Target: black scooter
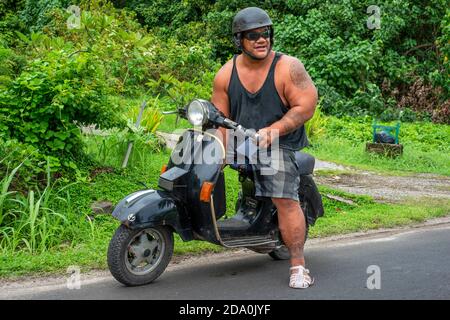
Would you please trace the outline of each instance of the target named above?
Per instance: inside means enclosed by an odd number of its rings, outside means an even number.
[[[122,223],[110,241],[107,257],[109,269],[114,277],[120,282],[128,286],[134,286],[148,284],[160,276],[170,262],[173,253],[174,243],[173,232],[177,232],[183,241],[202,240],[229,248],[245,247],[259,253],[266,253],[276,260],[289,259],[289,253],[283,242],[278,228],[277,211],[270,198],[255,197],[255,192],[252,169],[246,164],[230,165],[239,172],[241,187],[233,218],[221,219],[226,213],[226,199],[224,173],[226,153],[222,142],[207,130],[220,127],[235,130],[255,140],[258,138],[254,131],[246,129],[225,117],[208,101],[195,99],[185,108],[177,111],[181,117],[188,119],[195,127],[184,132],[173,151],[167,167],[159,177],[159,190],[141,190],[126,196],[116,207],[112,215]],[[321,197],[312,177],[315,159],[306,153],[296,152],[296,158],[301,176],[299,190],[299,197],[304,214],[307,231],[324,212]]]

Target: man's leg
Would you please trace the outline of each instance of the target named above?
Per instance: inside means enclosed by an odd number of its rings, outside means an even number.
[[[271,198],[278,211],[278,219],[279,227],[284,242],[290,253],[291,272],[290,277],[289,286],[293,288],[307,288],[314,283],[314,279],[309,275],[309,271],[305,267],[304,246],[306,227],[305,219],[301,208],[298,202],[294,200],[285,198]]]
[[[279,227],[283,240],[290,252],[290,263],[292,267],[300,265],[305,266],[305,262],[303,250],[306,228],[304,216],[301,208],[298,202],[292,199],[284,198],[272,198],[273,203],[277,207]]]

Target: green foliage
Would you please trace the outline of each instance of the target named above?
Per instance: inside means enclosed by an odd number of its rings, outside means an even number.
[[[320,95],[324,98],[324,111],[336,115],[348,114],[359,115],[369,114],[374,115],[384,114],[388,119],[395,112],[395,104],[402,101],[403,97],[417,78],[427,79],[436,73],[436,51],[432,50],[436,38],[439,34],[439,26],[446,8],[446,1],[436,0],[426,4],[419,1],[400,0],[396,1],[384,1],[377,3],[381,10],[381,22],[380,29],[370,30],[365,26],[369,16],[366,12],[366,8],[373,4],[368,1],[357,1],[348,0],[340,2],[328,1],[320,3],[313,1],[306,1],[299,4],[288,3],[289,9],[297,9],[276,23],[276,45],[279,50],[298,57],[304,61],[306,67],[318,85]],[[444,107],[439,101],[428,99],[426,107],[414,106],[414,112],[436,112]],[[430,94],[435,96],[439,94],[437,91]]]
[[[435,150],[448,153],[450,144],[450,126],[434,124],[427,122],[418,122],[416,123],[401,123],[399,139],[400,143],[414,147],[418,150],[427,151]],[[358,143],[364,143],[372,140],[372,130],[373,118],[368,116],[362,117],[352,117],[346,116],[341,118],[333,117],[327,117],[325,131],[327,137],[339,137],[350,141],[355,144]],[[377,119],[378,124],[394,125],[397,122],[381,122]]]
[[[87,218],[92,200],[107,199],[116,202],[126,194],[139,188],[138,181],[156,183],[161,165],[168,157],[154,132],[159,129],[191,126],[186,121],[175,124],[175,116],[162,118],[160,111],[184,106],[194,98],[210,99],[214,75],[221,65],[237,52],[231,39],[231,22],[236,12],[247,6],[258,6],[268,11],[275,24],[275,49],[301,59],[317,85],[321,99],[316,114],[305,126],[313,143],[310,151],[324,160],[337,160],[343,163],[379,169],[448,174],[449,128],[428,123],[402,124],[400,138],[405,147],[404,156],[391,160],[364,153],[364,144],[372,138],[371,124],[374,116],[383,121],[399,120],[404,121],[430,120],[448,123],[450,112],[449,100],[450,14],[447,0],[382,0],[377,3],[381,9],[381,29],[367,29],[369,1],[267,0],[263,1],[233,0],[152,1],[96,0],[2,0],[0,4],[0,190],[0,251],[9,258],[19,251],[30,255],[51,250],[72,253],[71,259],[78,259],[70,248],[82,244],[83,259],[90,258],[103,267],[106,245],[116,225],[109,217]],[[233,202],[237,194],[236,171],[227,176],[228,215],[232,214]],[[72,4],[81,6],[80,28],[68,28],[67,22],[71,14],[65,9]],[[57,184],[50,184],[51,177],[60,177],[67,169],[75,171],[79,184],[65,188],[58,185],[69,182],[65,175]],[[139,129],[134,124],[143,95],[150,102]],[[134,148],[127,169],[119,169],[130,141]],[[95,134],[80,134],[80,125],[96,125]],[[354,223],[355,228],[374,225],[367,215],[368,224]],[[370,213],[379,213],[378,208],[370,208]],[[325,200],[328,209],[336,205]],[[329,117],[324,114],[338,115],[342,118]],[[190,244],[178,250],[190,250]],[[90,175],[77,169],[90,170]]]
[[[0,116],[6,120],[0,129],[9,137],[16,139],[20,142],[32,145],[38,148],[40,153],[60,159],[65,167],[76,168],[75,164],[69,160],[80,155],[80,132],[75,122],[82,124],[96,123],[103,126],[111,126],[118,123],[114,110],[114,106],[109,104],[108,98],[109,90],[106,84],[105,74],[100,64],[89,55],[76,55],[72,56],[64,49],[59,51],[51,51],[46,55],[31,62],[27,69],[16,79],[12,83],[6,91],[0,93]]]
[[[323,114],[322,110],[321,101],[319,101],[314,114],[312,118],[306,122],[305,127],[306,133],[308,138],[313,139],[315,139],[323,135],[325,130],[325,127],[327,120]]]
[[[12,50],[2,47],[0,47],[0,90],[4,90],[12,80],[11,77],[13,74],[12,68],[14,67],[13,54]]]
[[[212,91],[212,85],[214,74],[210,72],[204,74],[203,78],[198,80],[198,83],[192,82],[181,81],[174,77],[168,74],[162,74],[158,80],[159,81],[152,80],[147,83],[150,92],[156,95],[161,95],[164,97],[168,98],[167,103],[168,107],[172,109],[185,106],[195,98],[210,99]]]
[[[56,191],[54,186],[50,182],[50,163],[47,161],[47,184],[43,191],[36,190],[29,190],[28,195],[24,195],[11,189],[13,178],[20,169],[23,163],[17,166],[0,181],[0,251],[2,254],[11,253],[18,251],[26,251],[32,254],[44,252],[64,240],[69,239],[72,235],[69,226],[81,222],[68,212],[63,215],[53,209],[58,204],[64,207],[68,204],[68,200],[59,195],[64,192],[65,188],[62,188]],[[77,230],[74,227],[71,231]],[[1,162],[5,161],[4,157]]]
[[[386,0],[377,3],[381,11],[380,29],[368,29],[367,22],[374,18],[366,10],[373,2],[352,0],[338,1],[318,1],[314,0],[300,1],[245,1],[241,0],[223,1],[178,1],[172,2],[161,0],[151,3],[133,2],[127,6],[135,10],[149,27],[164,36],[175,35],[177,40],[184,43],[201,39],[210,43],[213,58],[219,58],[223,64],[236,50],[231,40],[231,22],[237,11],[248,6],[258,6],[268,11],[275,24],[275,49],[300,58],[315,81],[323,98],[323,111],[328,114],[340,115],[344,114],[381,116],[386,119],[395,119],[401,112],[412,115],[403,119],[431,119],[437,122],[446,122],[449,117],[448,94],[448,63],[445,57],[445,52],[448,42],[448,19],[444,16],[448,8],[448,0],[434,0],[427,2],[412,0]],[[435,85],[437,90],[427,90],[427,99],[407,96],[416,89],[414,85],[418,80]],[[415,101],[421,101],[414,105],[405,105],[405,101]],[[192,7],[196,7],[195,14],[190,11]],[[205,32],[198,32],[201,27]]]
[[[121,129],[115,128],[105,131],[100,135],[87,135],[82,138],[86,147],[86,153],[101,167],[106,167],[121,168],[129,143],[132,143],[132,151],[128,163],[128,167],[141,169],[145,171],[148,164],[156,153],[165,148],[155,134],[146,131],[145,127],[140,127],[136,128],[134,123],[130,121],[126,129]]]
[[[151,28],[157,28],[163,26],[170,26],[170,29],[176,29],[184,27],[188,22],[201,20],[203,13],[210,10],[212,1],[204,0],[193,0],[189,1],[175,0],[148,0],[144,1],[136,0],[127,1],[126,5],[138,13],[138,19]]]
[[[79,126],[93,123],[101,127],[119,126],[118,132],[122,131],[125,122],[119,122],[125,109],[120,110],[111,95],[119,93],[131,94],[142,91],[146,82],[156,79],[163,73],[170,73],[176,83],[185,85],[185,91],[194,88],[205,97],[210,94],[213,74],[211,70],[220,66],[212,60],[208,43],[187,43],[180,46],[173,38],[165,41],[146,31],[134,18],[134,14],[124,10],[117,10],[105,1],[81,1],[81,16],[79,28],[69,29],[66,22],[70,14],[56,5],[47,11],[48,20],[41,31],[27,33],[15,32],[17,45],[14,50],[19,51],[29,61],[27,66],[17,63],[13,49],[0,45],[0,60],[2,64],[0,71],[1,86],[5,89],[0,95],[0,133],[9,138],[16,139],[18,144],[34,146],[41,160],[51,155],[53,172],[59,169],[75,169],[84,157]],[[161,119],[158,111],[144,115],[143,123],[150,132],[155,131]],[[122,142],[126,145],[131,140],[139,138],[143,145],[154,144],[150,149],[159,149],[154,136],[143,138],[139,136]],[[162,94],[161,103],[171,98]],[[38,177],[41,172],[33,171],[32,177]],[[188,81],[198,83],[191,85]]]
[[[450,125],[434,124],[429,122],[401,123],[399,141],[404,147],[403,156],[393,159],[364,151],[366,143],[372,141],[372,128],[373,118],[368,116],[362,117],[355,117],[345,116],[340,118],[332,117],[326,117],[324,136],[312,139],[312,145],[307,151],[320,159],[377,171],[392,172],[392,171],[423,172],[450,175],[449,157],[450,151]],[[381,122],[377,118],[377,124],[395,125],[397,122]]]
[[[2,0],[0,3],[0,43],[5,41],[8,45],[14,43],[15,37],[14,31],[21,31],[25,30],[25,24],[16,13],[22,9],[24,4],[24,0]]]
[[[45,168],[47,162],[49,162],[51,166],[51,173],[57,172],[60,168],[60,163],[58,159],[50,156],[46,157],[38,152],[36,148],[28,144],[21,143],[13,139],[4,140],[0,139],[0,170],[6,177],[12,169],[10,168],[18,168],[14,175],[14,179],[13,183],[16,190],[26,190],[29,186],[38,185],[43,185],[47,183],[45,173],[46,173]]]
[[[178,79],[185,81],[191,81],[197,77],[201,77],[206,72],[217,67],[213,59],[209,43],[205,41],[187,41],[181,44],[173,37],[162,37],[154,33],[150,33],[140,26],[135,18],[135,14],[126,10],[117,10],[107,3],[100,1],[91,1],[81,7],[80,28],[68,29],[65,23],[70,14],[62,10],[51,11],[52,21],[44,27],[43,31],[52,38],[59,37],[73,44],[75,51],[86,52],[95,57],[104,67],[110,86],[115,88],[117,93],[134,94],[143,89],[144,84],[150,79],[158,79],[160,74],[170,73]]]
[[[439,50],[441,54],[440,57],[442,62],[442,66],[441,70],[436,70],[432,75],[433,80],[434,78],[435,83],[443,87],[444,93],[444,97],[450,98],[450,9],[447,9],[446,14],[440,25],[442,32],[441,36],[437,39],[437,43]],[[448,114],[450,117],[450,110],[448,110]],[[450,108],[448,105],[447,108]]]
[[[155,133],[160,124],[162,120],[163,116],[159,110],[153,107],[146,107],[142,113],[141,119],[140,126],[144,128],[146,132],[151,133]],[[130,120],[131,123],[136,123],[140,112],[141,106],[135,106],[130,108],[125,114],[125,117]]]
[[[138,89],[139,85],[143,84],[145,79],[153,74],[158,67],[154,57],[158,39],[146,33],[134,19],[134,15],[125,11],[116,10],[109,4],[98,1],[93,1],[85,6],[88,10],[81,8],[80,27],[69,29],[66,22],[70,14],[63,10],[53,10],[51,23],[47,24],[43,30],[45,34],[53,38],[58,37],[63,40],[73,44],[73,52],[79,54],[90,55],[102,65],[108,85],[119,93],[127,91],[132,92]]]
[[[71,4],[71,0],[25,0],[24,7],[20,14],[21,19],[30,31],[34,31],[41,30],[51,19],[50,13],[53,9],[58,8],[67,8]]]

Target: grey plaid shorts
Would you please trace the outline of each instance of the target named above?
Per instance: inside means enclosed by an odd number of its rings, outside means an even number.
[[[299,196],[298,196],[300,180],[299,169],[298,165],[295,159],[295,152],[291,150],[280,148],[278,154],[273,154],[270,158],[270,163],[261,164],[259,163],[253,166],[256,195],[257,196],[276,198],[288,198],[299,201]]]

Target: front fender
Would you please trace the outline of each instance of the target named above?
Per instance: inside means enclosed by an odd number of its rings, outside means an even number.
[[[178,208],[177,204],[168,192],[159,190],[141,190],[129,195],[119,202],[113,211],[112,215],[122,223],[131,229],[142,228],[148,228],[153,226],[166,225],[171,226],[181,237],[185,242],[193,239],[192,229],[191,228],[183,208]]]

